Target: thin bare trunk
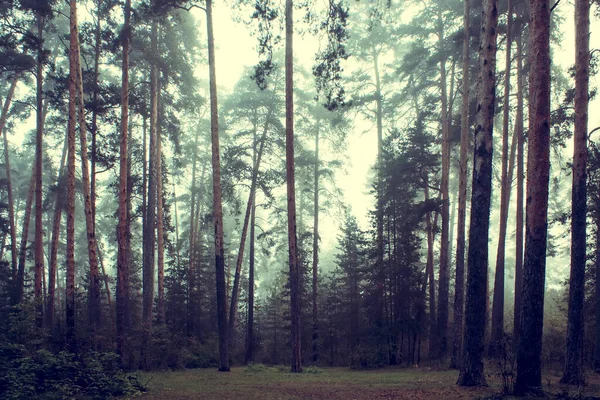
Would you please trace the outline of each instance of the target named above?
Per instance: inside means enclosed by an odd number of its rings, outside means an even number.
[[[35,187],[36,177],[36,166],[34,162],[30,180],[28,193],[27,195],[21,237],[20,241],[19,254],[17,277],[17,286],[15,292],[14,304],[18,304],[22,302],[24,293],[25,267],[26,261],[29,232]]]
[[[285,29],[286,33],[285,54],[285,90],[286,130],[286,168],[287,190],[288,235],[289,253],[289,274],[291,306],[291,372],[302,372],[301,355],[301,303],[300,272],[298,260],[296,216],[295,177],[294,154],[294,112],[293,89],[293,0],[285,0]]]
[[[67,159],[67,221],[66,288],[65,302],[66,306],[66,340],[68,349],[74,353],[77,349],[77,345],[75,327],[76,322],[75,297],[75,178],[76,129],[77,117],[76,111],[77,105],[77,86],[78,56],[76,35],[78,35],[76,26],[76,0],[70,0],[70,39],[68,88],[69,92],[68,132],[67,145],[68,150]]]
[[[131,35],[130,23],[131,11],[131,0],[126,0],[124,8],[124,23],[122,33],[122,44],[123,48],[122,61],[121,106],[119,169],[119,192],[118,223],[117,239],[118,243],[117,268],[117,313],[117,348],[123,364],[127,354],[127,338],[129,323],[129,292],[130,288],[129,279],[130,275],[129,260],[129,245],[130,229],[128,208],[130,204],[128,194],[128,141],[129,87],[129,55]]]
[[[158,293],[157,316],[157,320],[158,324],[165,324],[166,320],[165,301],[164,278],[164,244],[163,213],[163,185],[162,178],[163,174],[162,161],[162,146],[161,129],[157,128],[157,156],[156,160],[157,168],[157,243],[157,257],[158,279]]]
[[[11,269],[13,286],[17,283],[17,247],[15,221],[14,204],[12,188],[11,174],[7,132],[6,133],[5,127],[11,103],[20,75],[21,74],[16,74],[13,78],[3,105],[2,113],[0,116],[0,133],[2,134],[4,143],[4,155],[6,179],[8,204],[9,224],[11,243]]]
[[[320,121],[317,121],[315,136],[315,148],[314,183],[313,192],[314,198],[313,211],[314,215],[313,230],[313,249],[312,272],[312,358],[313,362],[317,362],[319,357],[318,344],[318,272],[319,250],[319,177],[320,160],[319,157],[319,135]]]
[[[220,160],[217,94],[214,36],[213,30],[212,7],[212,0],[207,0],[206,4],[209,74],[211,129],[212,155],[213,181],[213,214],[215,234],[215,258],[216,280],[217,309],[219,338],[219,352],[220,358],[219,371],[230,371],[228,342],[229,338],[227,319],[227,303],[223,234],[223,216],[222,205]]]
[[[587,135],[589,92],[589,77],[590,55],[589,43],[590,25],[590,2],[586,0],[575,1],[576,50],[576,57],[575,96],[574,101],[575,111],[572,195],[571,246],[571,262],[566,355],[564,372],[561,382],[566,384],[583,385],[585,381],[583,367],[584,311],[586,254],[587,238],[586,231],[587,199]]]
[[[464,33],[463,44],[463,61],[462,70],[463,74],[462,87],[461,122],[460,157],[457,233],[456,250],[456,266],[454,312],[453,337],[453,345],[450,368],[460,368],[463,348],[462,344],[464,320],[464,290],[465,268],[465,241],[468,165],[469,129],[469,111],[470,79],[469,75],[470,61],[469,43],[470,39],[470,0],[464,0],[463,29]]]
[[[235,327],[235,323],[238,305],[239,288],[241,271],[246,240],[251,211],[254,205],[253,202],[255,195],[258,175],[264,147],[272,113],[272,109],[269,109],[266,118],[257,156],[256,162],[253,167],[250,191],[248,199],[240,241],[232,291],[231,298],[229,318],[229,333],[232,339]]]
[[[42,186],[43,154],[43,132],[44,128],[43,107],[43,38],[44,16],[38,11],[37,18],[38,40],[36,78],[36,122],[35,179],[35,249],[34,253],[35,257],[34,282],[34,297],[36,304],[36,325],[41,328],[43,321],[42,282],[42,276],[44,267],[43,250],[43,190]]]

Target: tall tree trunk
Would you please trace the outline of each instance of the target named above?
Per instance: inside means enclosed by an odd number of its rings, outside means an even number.
[[[517,101],[516,124],[516,129],[518,129],[517,140],[517,169],[516,220],[516,232],[515,237],[516,243],[515,266],[514,316],[513,339],[515,345],[518,341],[518,333],[520,329],[520,314],[521,300],[523,273],[522,269],[523,261],[523,213],[524,175],[524,151],[523,116],[524,112],[523,97],[523,72],[522,59],[523,55],[522,50],[522,36],[520,35],[517,41]]]
[[[10,107],[17,83],[20,78],[20,74],[16,74],[13,78],[4,102],[2,113],[0,116],[0,133],[3,135],[4,149],[5,173],[7,190],[9,225],[11,242],[11,270],[13,287],[17,282],[17,247],[15,221],[14,205],[11,176],[10,164],[7,133],[5,127]]]
[[[477,90],[477,117],[476,121],[471,210],[468,249],[468,267],[466,302],[464,340],[464,354],[458,381],[459,386],[480,386],[485,384],[483,360],[484,341],[488,270],[488,245],[490,206],[492,183],[492,144],[495,95],[497,36],[498,13],[497,8],[497,0],[485,0],[483,4],[483,18],[479,51]]]
[[[502,138],[503,138],[502,147],[500,210],[500,222],[493,295],[492,312],[492,334],[490,348],[490,355],[495,356],[499,355],[498,350],[499,352],[504,332],[504,299],[505,265],[505,247],[508,215],[509,199],[511,187],[511,181],[508,174],[509,145],[508,147],[509,135],[510,77],[511,73],[512,21],[512,0],[508,0],[508,8],[506,42],[506,52],[504,86],[503,115]]]
[[[594,345],[593,368],[596,373],[600,373],[600,202],[597,196],[594,198],[596,213],[595,217],[596,223],[595,264],[594,262],[595,275],[595,279],[594,283],[595,289],[595,330],[594,328],[595,336]]]
[[[48,297],[46,304],[46,326],[49,330],[53,327],[56,301],[56,288],[58,268],[58,264],[57,260],[61,223],[62,213],[64,206],[65,198],[64,194],[65,184],[65,165],[68,141],[68,132],[65,138],[59,170],[58,179],[58,190],[56,191],[55,204],[53,219],[52,234],[50,248],[49,271]]]
[[[66,315],[66,336],[67,348],[72,352],[76,352],[77,348],[75,325],[76,321],[75,298],[75,179],[76,128],[77,118],[76,110],[77,106],[77,80],[78,70],[77,31],[76,0],[70,0],[70,36],[69,69],[68,85],[69,95],[68,130],[67,146],[68,150],[67,159],[67,235],[66,239],[67,243],[66,264],[66,293],[65,297]]]
[[[376,113],[377,143],[377,193],[376,228],[377,256],[376,260],[377,286],[379,291],[377,301],[380,303],[377,308],[378,315],[376,319],[383,325],[383,317],[382,310],[384,306],[385,296],[384,256],[384,228],[383,197],[382,188],[383,174],[381,169],[383,141],[383,111],[380,75],[378,57],[377,52],[372,55],[375,78],[375,91]]]
[[[144,327],[148,335],[152,325],[154,294],[155,256],[156,224],[156,203],[158,172],[157,169],[157,141],[158,119],[158,67],[156,61],[151,62],[150,103],[150,133],[149,166],[148,187],[145,231],[144,235],[143,268],[143,315],[142,315]],[[152,54],[158,54],[158,22],[154,16],[151,28],[151,42]]]
[[[467,192],[469,132],[469,106],[470,84],[469,80],[470,56],[469,46],[470,42],[470,0],[464,0],[463,29],[464,33],[463,46],[463,62],[462,69],[463,73],[462,88],[461,121],[460,158],[458,209],[456,252],[456,266],[454,312],[453,337],[453,344],[450,368],[460,368],[462,352],[462,341],[464,318],[464,298],[465,236]]]
[[[529,112],[530,118],[528,159],[527,164],[527,190],[525,255],[523,269],[523,285],[520,316],[521,320],[517,356],[517,375],[515,385],[515,393],[521,395],[530,393],[537,394],[542,393],[541,374],[541,349],[542,345],[547,233],[547,218],[549,175],[550,99],[550,58],[549,51],[550,9],[549,0],[530,0],[530,26],[529,31],[530,39],[529,52],[530,72],[529,83],[530,93]]]
[[[285,5],[286,42],[285,47],[285,98],[286,120],[286,169],[287,191],[288,229],[290,287],[291,339],[291,372],[302,372],[301,357],[301,302],[300,269],[298,259],[296,213],[295,180],[294,137],[293,112],[294,108],[293,91],[293,0],[286,0]]]
[[[206,3],[209,73],[210,103],[213,181],[213,214],[215,234],[215,259],[217,304],[219,339],[219,352],[220,358],[219,371],[229,371],[228,327],[227,316],[224,248],[223,237],[223,218],[222,203],[219,138],[216,74],[212,6],[212,0],[207,0]]]
[[[157,316],[157,322],[160,324],[166,324],[164,278],[164,234],[163,221],[164,217],[163,212],[163,185],[162,178],[163,174],[162,161],[162,140],[161,136],[162,132],[159,126],[157,130],[157,156],[156,160],[157,168],[157,222],[156,226],[157,238],[157,256],[158,278],[158,293]]]
[[[313,244],[312,282],[312,326],[313,330],[312,339],[312,359],[314,363],[319,359],[318,343],[318,276],[319,244],[319,172],[320,165],[319,152],[319,137],[320,121],[317,121],[315,136],[315,154],[314,177],[314,201]]]
[[[80,56],[80,49],[78,29],[78,25],[75,12],[74,16],[75,20],[71,22],[74,30],[70,33],[75,36],[70,40],[75,40],[75,45],[77,68],[78,105],[79,129],[81,152],[82,184],[86,225],[87,242],[89,263],[88,315],[93,335],[101,322],[101,312],[100,281],[96,239],[95,234],[95,222],[93,218],[93,212],[90,188],[90,178],[88,162],[87,135],[87,128],[85,118],[83,83],[83,77]]]
[[[36,326],[41,327],[43,322],[42,281],[42,276],[44,267],[43,250],[43,190],[42,186],[43,156],[43,131],[44,127],[43,108],[43,40],[44,17],[39,10],[36,17],[38,41],[36,77],[36,136],[35,159],[35,240],[34,298],[36,303]]]
[[[235,329],[235,323],[238,305],[239,289],[241,271],[246,240],[251,211],[254,206],[253,200],[254,200],[256,191],[257,179],[267,134],[272,112],[272,109],[269,109],[266,118],[262,136],[261,137],[257,157],[253,167],[250,191],[247,203],[243,226],[238,253],[231,297],[229,320],[230,345],[233,343],[233,336]]]
[[[252,209],[250,221],[250,238],[249,261],[248,296],[248,312],[246,354],[245,359],[246,363],[254,363],[254,306],[255,266],[255,226],[256,196],[252,202]],[[256,159],[256,148],[254,151],[254,159]]]
[[[587,181],[587,134],[589,91],[589,73],[590,53],[589,46],[590,4],[589,0],[580,0],[575,2],[576,51],[575,102],[574,150],[573,162],[571,240],[571,262],[568,317],[566,354],[564,373],[561,382],[567,384],[580,385],[585,383],[583,371],[583,338],[584,318],[583,309],[585,293],[585,277],[587,237],[586,233],[587,195],[586,187]]]
[[[99,70],[101,47],[101,36],[102,6],[102,0],[97,0],[96,23],[94,37],[95,44],[94,45],[94,87],[92,97],[93,106],[92,113],[91,138],[91,182],[90,191],[92,211],[92,217],[93,221],[96,221],[96,171],[97,147],[97,141],[98,125],[97,121],[98,117],[99,87]]]
[[[197,131],[194,142],[194,150],[192,160],[192,180],[190,194],[191,203],[190,212],[190,232],[189,251],[188,258],[189,262],[188,267],[188,296],[187,300],[188,304],[187,311],[187,331],[188,335],[193,335],[195,328],[196,313],[195,308],[195,298],[194,294],[195,290],[195,244],[196,242],[195,237],[196,233],[195,226],[196,175],[198,146],[198,139],[199,135]]]
[[[173,201],[174,210],[173,215],[174,215],[175,231],[175,244],[177,265],[180,266],[181,264],[180,246],[179,227],[178,204],[176,190],[176,185],[174,173],[176,170],[175,162],[173,162],[172,167],[173,175],[172,179]]]
[[[127,356],[127,337],[129,325],[130,285],[129,248],[128,244],[130,235],[128,185],[128,127],[129,105],[129,56],[131,36],[130,20],[131,16],[131,0],[126,0],[124,8],[124,23],[122,33],[122,44],[123,48],[122,61],[121,106],[120,137],[119,166],[119,195],[117,239],[118,243],[116,303],[117,349],[123,363]]]
[[[427,252],[426,271],[426,282],[428,282],[429,290],[429,355],[431,358],[435,358],[436,342],[437,335],[436,334],[436,297],[435,290],[434,267],[434,230],[437,225],[437,214],[435,215],[433,225],[432,225],[430,212],[426,217]],[[429,200],[429,179],[425,183],[424,195],[426,200]],[[422,290],[425,291],[425,285]]]
[[[25,266],[26,262],[28,237],[29,237],[29,229],[31,218],[33,199],[35,190],[36,176],[36,165],[34,161],[26,201],[24,217],[20,242],[19,253],[17,277],[17,281],[14,300],[13,299],[13,304],[18,304],[22,302],[24,294]]]
[[[441,188],[442,201],[441,222],[441,234],[439,280],[439,288],[437,320],[437,336],[436,340],[437,348],[437,355],[440,359],[445,356],[447,352],[447,336],[449,301],[449,215],[450,198],[449,193],[450,151],[448,104],[447,86],[446,57],[442,57],[440,61],[441,111],[442,141],[442,165]],[[439,25],[438,38],[441,43],[444,38],[444,28],[440,8],[439,19]]]

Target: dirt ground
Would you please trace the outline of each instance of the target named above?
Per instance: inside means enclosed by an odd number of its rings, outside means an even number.
[[[463,388],[456,385],[458,371],[448,370],[437,370],[425,367],[390,368],[366,371],[343,368],[307,368],[303,374],[291,374],[286,367],[267,367],[260,365],[234,368],[228,373],[220,373],[213,369],[201,369],[145,374],[140,377],[143,383],[147,382],[148,391],[137,398],[152,400],[165,399],[181,400],[192,399],[229,400],[237,399],[250,400],[302,400],[316,399],[346,400],[439,399],[482,399],[501,398],[502,386],[500,377],[493,370],[488,372],[487,379],[489,387],[485,388]],[[594,374],[588,375],[588,385],[582,388],[566,387],[558,383],[560,376],[555,373],[547,373],[544,379],[544,389],[549,398],[566,398],[567,393],[574,398],[600,399],[600,378]]]

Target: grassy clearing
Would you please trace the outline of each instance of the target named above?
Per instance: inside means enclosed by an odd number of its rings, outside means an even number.
[[[501,392],[500,380],[493,375],[487,377],[489,388],[460,388],[456,386],[457,371],[443,370],[439,371],[428,368],[392,368],[368,371],[351,370],[346,368],[311,368],[304,374],[291,374],[287,367],[271,367],[260,365],[253,366],[233,368],[230,373],[220,373],[212,369],[201,369],[147,374],[142,377],[142,382],[149,380],[147,393],[141,396],[143,399],[154,400],[170,399],[177,400],[195,399],[228,400],[238,399],[251,400],[289,400],[320,399],[327,400],[408,399],[488,399]],[[579,393],[576,387],[570,389],[570,396],[582,395],[589,399],[600,395],[600,378],[590,375],[588,385]],[[545,390],[555,396],[564,393],[565,387],[558,384],[559,376],[550,373],[545,379]]]

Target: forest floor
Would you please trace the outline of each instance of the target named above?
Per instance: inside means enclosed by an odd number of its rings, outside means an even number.
[[[269,367],[257,366],[232,368],[231,373],[220,373],[213,369],[200,369],[143,374],[142,383],[147,381],[148,391],[138,397],[142,399],[153,400],[171,399],[176,400],[198,399],[225,400],[311,400],[349,400],[444,399],[500,399],[502,390],[501,380],[497,373],[488,369],[487,381],[490,387],[484,388],[463,388],[456,385],[458,372],[454,370],[437,370],[427,367],[390,368],[375,370],[353,370],[346,368],[307,368],[303,374],[292,374],[287,367]],[[584,399],[600,399],[600,377],[593,375],[588,376],[588,385],[583,388],[570,388],[559,384],[560,374],[548,371],[544,377],[544,391],[548,394],[548,398],[559,399],[577,398]]]

